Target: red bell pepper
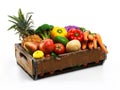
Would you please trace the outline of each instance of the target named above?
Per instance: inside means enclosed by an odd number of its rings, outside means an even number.
[[[83,40],[84,36],[82,31],[78,29],[73,28],[69,30],[67,34],[68,39],[71,40],[75,39],[80,41],[81,42]]]

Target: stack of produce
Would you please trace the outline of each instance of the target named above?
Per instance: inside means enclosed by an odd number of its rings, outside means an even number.
[[[19,35],[21,39],[21,44],[23,48],[35,58],[38,60],[42,60],[38,58],[41,58],[56,57],[57,55],[67,53],[74,52],[79,50],[92,49],[97,49],[97,47],[100,47],[105,53],[109,53],[108,52],[102,41],[100,34],[96,33],[91,33],[91,31],[87,30],[84,28],[77,26],[73,26],[69,25],[64,27],[57,27],[52,25],[46,24],[41,25],[36,29],[32,29],[32,22],[33,24],[32,18],[31,20],[32,15],[28,13],[26,16],[28,17],[25,17],[21,10],[22,9],[19,9],[18,14],[18,16],[8,16],[13,20],[8,20],[14,24],[8,30],[15,29]]]

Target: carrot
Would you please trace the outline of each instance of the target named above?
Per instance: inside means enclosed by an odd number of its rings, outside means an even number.
[[[102,41],[102,39],[100,35],[101,34],[96,34],[96,36],[98,43],[102,49],[105,53],[108,53],[108,51],[104,45]]]
[[[87,30],[83,33],[84,35],[84,40],[87,41],[88,39],[89,31]]]
[[[97,40],[94,36],[93,42],[93,46],[95,50],[97,47]]]
[[[81,47],[83,51],[85,49],[87,48],[87,41],[83,41],[81,44],[83,45]]]
[[[89,41],[91,42],[88,42],[88,47],[89,49],[93,49],[93,41]]]
[[[88,36],[88,40],[91,40],[91,42],[94,38],[94,36],[90,34]]]

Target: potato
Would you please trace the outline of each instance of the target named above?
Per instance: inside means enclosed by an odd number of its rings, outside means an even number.
[[[71,52],[80,50],[81,46],[81,44],[79,40],[72,40],[68,42],[66,46],[66,50],[67,52]]]

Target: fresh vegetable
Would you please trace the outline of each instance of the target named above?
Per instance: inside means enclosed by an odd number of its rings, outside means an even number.
[[[65,48],[63,44],[59,43],[57,43],[55,44],[55,48],[54,52],[57,54],[63,54],[65,52]]]
[[[82,41],[81,46],[82,51],[83,50],[87,48],[87,41]]]
[[[80,29],[78,26],[70,25],[66,26],[65,27],[68,32],[69,30],[74,28],[75,29]]]
[[[94,37],[92,34],[89,34],[88,36],[88,40],[89,40],[93,41]]]
[[[50,38],[50,33],[53,28],[53,25],[44,24],[40,26],[35,30],[35,33],[41,36],[42,38],[43,39]]]
[[[27,52],[31,54],[38,49],[38,44],[40,43],[32,42],[25,42],[23,46],[23,47]]]
[[[52,52],[51,55],[51,57],[56,58],[57,54],[56,56],[56,53]]]
[[[89,49],[93,49],[93,41],[89,41],[88,43],[88,47]]]
[[[68,42],[66,46],[66,50],[67,52],[71,52],[75,51],[80,50],[81,46],[81,42],[80,44],[79,40],[72,40]]]
[[[67,32],[65,28],[55,27],[54,27],[51,32],[51,37],[54,38],[56,36],[61,36],[66,37],[67,36]]]
[[[60,36],[55,36],[54,38],[54,42],[58,43],[62,43],[65,47],[66,45],[69,41],[66,37]]]
[[[105,53],[108,53],[108,51],[104,45],[102,41],[102,39],[100,35],[101,34],[96,34],[96,38],[98,42],[98,43],[102,49]]]
[[[80,29],[83,33],[84,32],[87,30],[83,27],[80,27]]]
[[[73,40],[74,39],[79,40],[81,43],[84,37],[83,32],[81,30],[77,29],[72,28],[74,29],[70,29],[68,32],[67,36],[69,40]]]
[[[53,50],[54,52],[54,43],[52,39],[46,39],[44,40],[40,43],[39,48],[41,50],[46,54],[50,54]]]
[[[87,30],[83,33],[84,35],[84,40],[87,41],[88,39],[89,31]]]
[[[33,57],[38,59],[39,58],[45,57],[44,56],[44,55],[43,51],[39,50],[38,50],[33,53]]]
[[[95,50],[97,47],[97,40],[94,36],[93,42],[93,46]]]

